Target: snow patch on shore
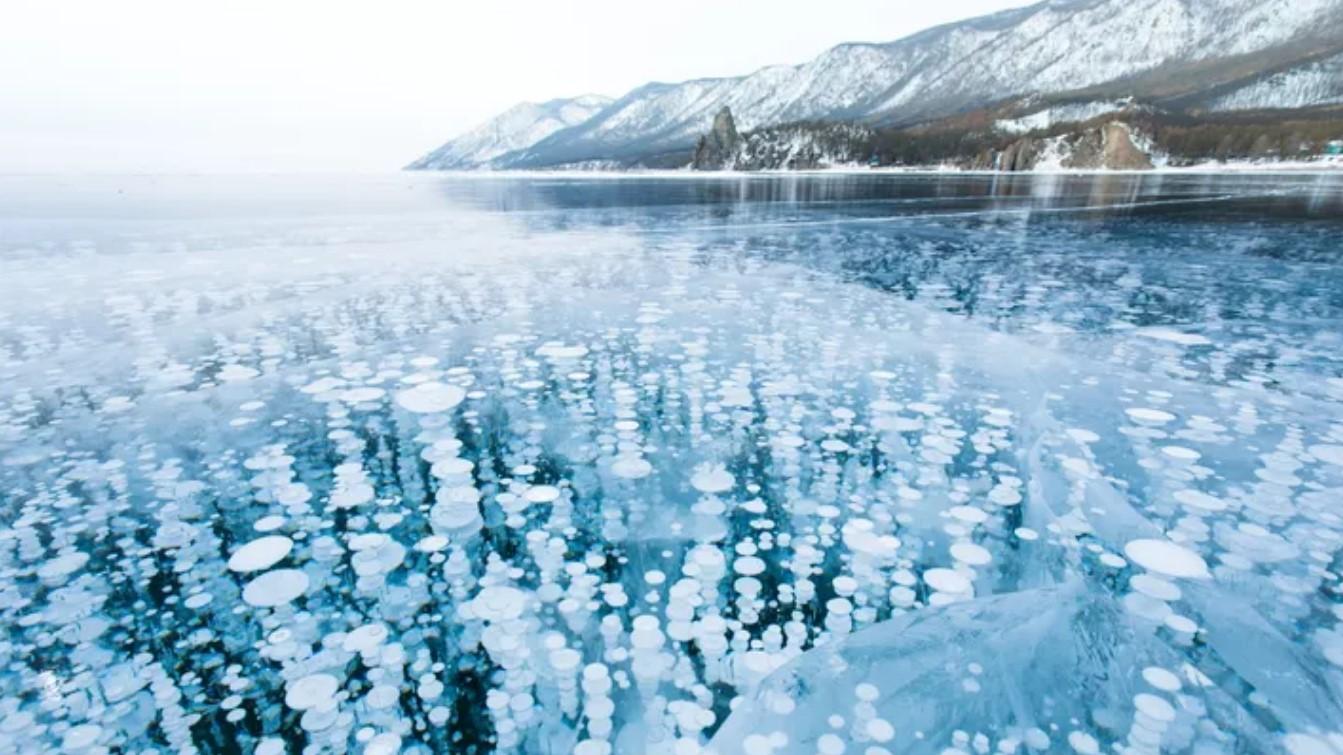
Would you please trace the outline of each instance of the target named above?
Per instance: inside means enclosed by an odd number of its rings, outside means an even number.
[[[1010,134],[1021,134],[1048,129],[1057,124],[1087,121],[1100,116],[1124,110],[1132,105],[1132,99],[1110,101],[1096,101],[1066,104],[1049,107],[1017,118],[996,120],[994,126],[996,130]]]

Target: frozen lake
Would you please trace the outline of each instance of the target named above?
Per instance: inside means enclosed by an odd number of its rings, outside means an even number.
[[[719,753],[949,753],[1343,753],[1343,176],[1250,176],[757,176],[749,178],[157,177],[0,179],[0,753],[354,752]]]

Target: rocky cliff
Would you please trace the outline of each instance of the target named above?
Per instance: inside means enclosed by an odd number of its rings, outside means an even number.
[[[1149,170],[1154,167],[1150,147],[1138,145],[1138,141],[1149,142],[1136,136],[1130,125],[1121,121],[1112,121],[1053,136],[1026,136],[1012,142],[1003,148],[984,150],[965,167],[977,170],[996,170],[1006,172],[1030,171],[1039,169],[1108,170]]]
[[[999,108],[971,112],[909,128],[877,128],[851,123],[801,122],[744,131],[729,140],[723,123],[702,138],[698,159],[688,150],[656,166],[624,162],[622,167],[671,167],[694,162],[700,169],[763,170],[811,169],[840,166],[950,168],[1009,172],[1039,170],[1144,170],[1163,165],[1176,167],[1222,161],[1269,161],[1318,162],[1322,167],[1343,163],[1334,155],[1343,143],[1343,105],[1294,111],[1204,112],[1171,111],[1122,101],[1115,108],[1093,116],[1096,107],[1045,103],[1050,117],[1018,117],[1022,109],[1016,102]]]
[[[718,111],[714,118],[711,130],[705,135],[701,136],[696,147],[691,167],[695,170],[719,170],[735,168],[735,158],[740,138],[730,108],[725,106]]]
[[[730,109],[724,108],[715,118],[710,131],[700,137],[690,165],[693,170],[811,170],[841,165],[866,164],[873,153],[871,144],[875,131],[867,127],[841,123],[796,123],[756,129],[742,134],[737,131]]]
[[[880,156],[882,139],[896,138],[907,145],[921,140],[935,142],[947,139],[944,132],[897,132],[894,136],[851,124],[799,123],[738,133],[730,109],[724,108],[715,116],[711,129],[700,137],[691,162],[693,170],[801,170],[860,164],[874,165],[887,164]],[[1145,170],[1153,168],[1153,141],[1122,120],[1105,117],[1078,124],[1061,124],[1052,131],[1030,133],[1019,137],[1004,136],[977,151],[961,146],[936,162],[964,169],[1012,172],[1039,170]]]

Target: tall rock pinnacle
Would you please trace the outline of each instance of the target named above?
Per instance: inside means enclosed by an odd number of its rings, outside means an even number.
[[[708,134],[700,137],[691,167],[696,170],[720,170],[732,167],[739,138],[733,117],[729,107],[723,106],[714,117],[712,128]]]

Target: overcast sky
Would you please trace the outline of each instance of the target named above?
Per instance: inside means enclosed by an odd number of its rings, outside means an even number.
[[[26,0],[0,0],[0,172],[208,172],[392,170],[515,103],[592,92],[617,96],[644,82],[740,74],[775,63],[799,63],[842,41],[890,41],[932,25],[1027,3],[1023,0],[688,0],[654,4],[639,0]]]

